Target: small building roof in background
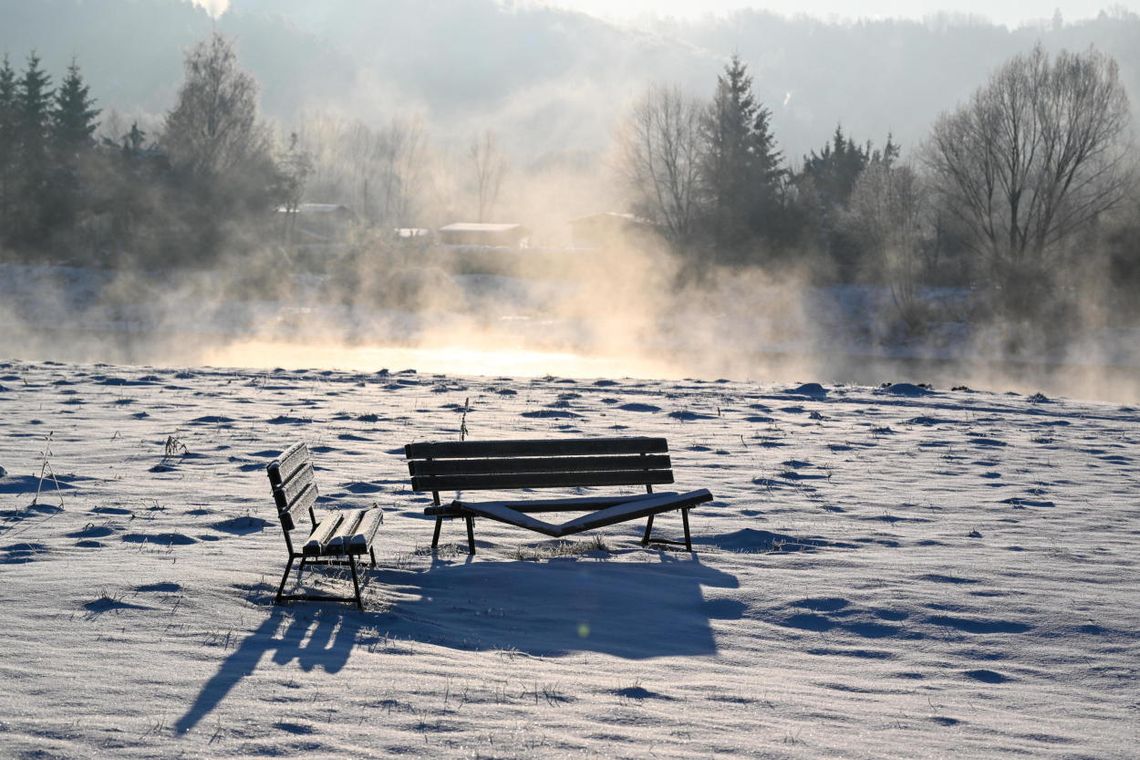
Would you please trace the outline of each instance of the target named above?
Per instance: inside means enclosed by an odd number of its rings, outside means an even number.
[[[609,212],[601,212],[590,214],[575,218],[568,221],[571,225],[585,222],[606,221],[619,221],[637,224],[652,225],[653,223],[649,220],[631,213]]]
[[[477,223],[462,222],[451,224],[440,228],[440,232],[484,233],[501,233],[514,231],[523,229],[522,224],[512,223]]]
[[[294,213],[306,215],[345,213],[350,214],[352,213],[351,209],[343,204],[321,203],[301,203],[294,210],[286,206],[281,206],[277,208],[277,213]]]

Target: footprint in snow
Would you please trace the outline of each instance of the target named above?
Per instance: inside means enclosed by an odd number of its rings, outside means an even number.
[[[9,564],[25,564],[35,560],[40,555],[46,554],[49,550],[47,546],[41,543],[22,542],[0,547],[0,565]]]
[[[345,491],[357,495],[363,495],[379,493],[383,490],[381,486],[368,482],[351,482],[341,486]]]
[[[991,618],[966,618],[942,615],[926,617],[925,622],[935,626],[953,628],[961,632],[971,634],[987,634],[1024,633],[1031,630],[1032,626],[1020,622]]]
[[[978,669],[964,672],[965,676],[973,680],[988,684],[998,684],[1005,683],[1012,680],[1010,677],[989,669]]]
[[[143,544],[153,544],[159,546],[163,546],[188,545],[197,543],[197,539],[181,533],[166,532],[168,533],[133,533],[123,535],[121,540],[126,543]]]
[[[715,416],[707,414],[694,412],[685,410],[670,412],[669,417],[683,422],[715,419]]]
[[[260,532],[272,524],[263,518],[246,515],[232,518],[210,524],[209,527],[221,532],[237,536],[242,536]]]
[[[80,530],[65,534],[65,537],[79,539],[89,539],[104,538],[114,534],[114,529],[108,526],[96,526],[93,524],[89,524]]]
[[[1052,508],[1056,506],[1054,502],[1049,500],[1031,499],[1020,497],[1011,497],[1001,501],[1001,503],[1008,504],[1016,508],[1032,507],[1043,508]]]
[[[628,412],[649,413],[656,413],[661,411],[660,407],[651,404],[641,403],[628,403],[617,407],[617,409]]]
[[[84,604],[83,607],[88,612],[91,617],[97,616],[108,612],[132,610],[147,610],[152,608],[141,605],[126,602],[119,598],[106,596],[104,596]]]
[[[281,415],[267,420],[267,423],[273,425],[303,425],[312,423],[312,419],[285,415]]]

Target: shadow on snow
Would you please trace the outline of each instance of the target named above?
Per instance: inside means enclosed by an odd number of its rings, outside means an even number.
[[[630,563],[568,558],[543,561],[435,563],[429,572],[376,571],[373,580],[397,592],[398,599],[385,612],[359,612],[345,605],[307,604],[290,608],[277,608],[228,655],[174,727],[179,735],[194,729],[246,677],[252,675],[269,652],[276,666],[297,662],[304,671],[320,668],[335,674],[345,666],[355,647],[382,632],[386,636],[473,651],[509,651],[538,656],[556,656],[579,651],[593,651],[631,659],[715,654],[717,649],[710,623],[711,619],[734,619],[743,616],[744,604],[731,600],[705,600],[700,587],[736,588],[736,577],[705,566],[695,557],[677,558],[663,552],[653,561]]]

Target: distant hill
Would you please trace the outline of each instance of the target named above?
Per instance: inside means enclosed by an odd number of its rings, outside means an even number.
[[[838,121],[857,139],[882,142],[891,130],[906,149],[918,143],[937,114],[968,95],[1003,60],[1041,40],[1050,48],[1084,49],[1092,44],[1117,57],[1135,103],[1140,92],[1140,18],[1123,12],[1079,24],[1010,30],[965,19],[945,18],[926,23],[895,21],[837,24],[751,12],[695,23],[662,22],[650,30],[619,27],[576,12],[536,7],[514,8],[494,0],[387,0],[383,3],[352,0],[232,0],[230,9],[216,24],[237,39],[242,61],[261,81],[265,112],[288,125],[306,111],[324,111],[378,121],[400,113],[422,113],[439,137],[463,137],[484,126],[499,129],[520,159],[535,159],[565,150],[604,150],[628,102],[650,81],[674,82],[704,97],[711,93],[722,62],[736,50],[751,64],[760,98],[773,110],[777,139],[792,161],[826,141]],[[181,52],[211,31],[212,18],[185,0],[0,0],[0,45],[19,66],[31,48],[37,50],[50,70],[57,73],[76,55],[102,106],[160,113],[170,106],[181,77]]]

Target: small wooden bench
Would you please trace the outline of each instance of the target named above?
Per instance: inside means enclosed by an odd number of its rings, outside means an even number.
[[[433,504],[424,510],[426,515],[436,517],[432,547],[437,549],[443,519],[463,518],[466,523],[469,553],[475,554],[474,521],[478,516],[532,530],[553,537],[561,537],[626,521],[648,518],[642,542],[674,543],[652,538],[654,515],[673,510],[681,511],[685,551],[692,551],[688,510],[713,498],[706,489],[681,493],[654,493],[653,486],[675,482],[665,438],[631,437],[619,438],[434,442],[409,443],[405,448],[413,492],[432,492]],[[604,486],[644,486],[645,494],[544,499],[516,499],[480,502],[458,499],[443,506],[439,491],[498,490],[593,487]],[[584,512],[581,516],[563,523],[551,523],[532,517],[531,513]]]
[[[355,601],[357,608],[363,610],[357,567],[358,560],[367,553],[374,568],[376,564],[373,540],[383,520],[380,508],[331,511],[318,521],[315,510],[318,493],[310,452],[306,444],[302,442],[291,446],[266,467],[289,555],[275,599],[276,604],[288,600]],[[298,583],[306,565],[347,565],[350,569],[354,587],[354,597],[307,594],[284,595],[284,590],[293,562],[299,558]],[[308,532],[299,552],[294,548],[293,533],[306,514],[308,518]]]

